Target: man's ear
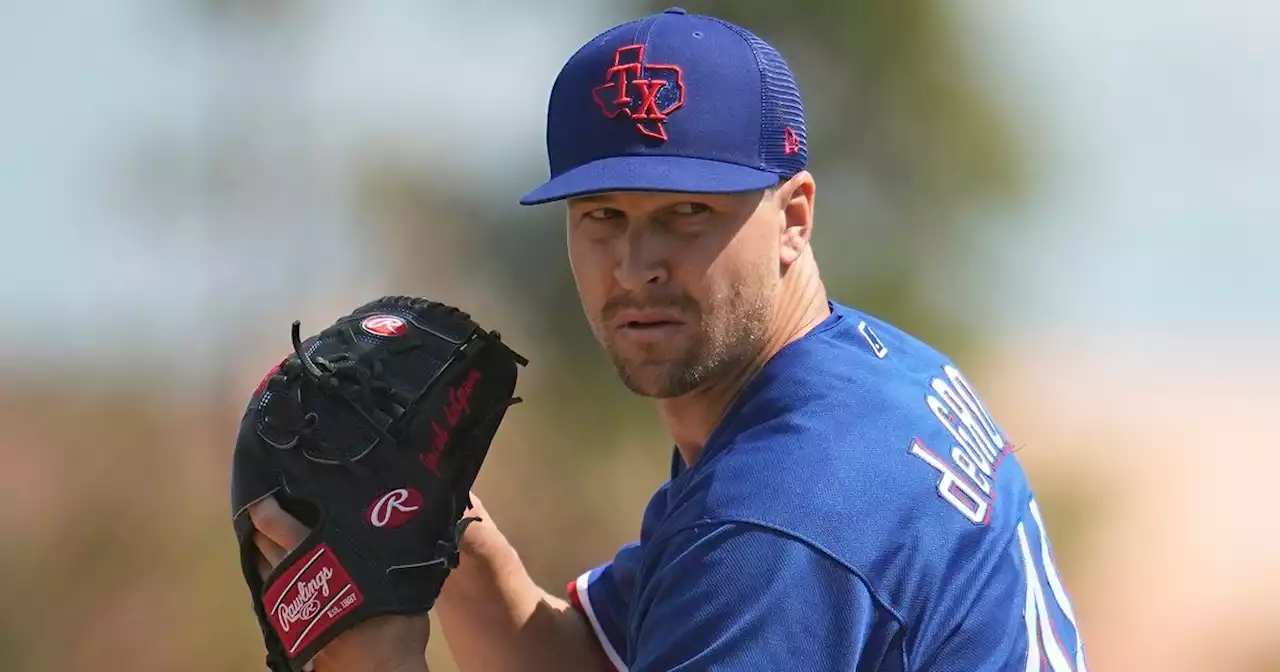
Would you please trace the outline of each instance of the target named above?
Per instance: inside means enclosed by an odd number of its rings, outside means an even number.
[[[809,246],[812,236],[815,183],[811,174],[806,171],[802,171],[777,187],[775,196],[783,213],[783,219],[780,237],[781,261],[784,269],[797,261]]]

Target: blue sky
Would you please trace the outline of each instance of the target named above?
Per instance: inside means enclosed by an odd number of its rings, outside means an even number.
[[[364,142],[418,142],[418,151],[517,194],[525,186],[501,169],[540,161],[545,95],[563,59],[582,38],[626,16],[626,7],[563,0],[536,14],[521,2],[317,2],[302,30],[267,26],[258,50],[231,30],[215,36],[193,31],[171,1],[127,0],[105,3],[47,0],[18,6],[16,19],[0,21],[0,81],[7,82],[0,128],[0,219],[5,238],[0,267],[0,303],[6,310],[4,368],[104,353],[121,362],[216,347],[215,319],[236,315],[246,301],[288,303],[302,290],[325,291],[324,276],[305,276],[302,258],[286,256],[276,265],[260,263],[264,250],[280,251],[303,234],[316,254],[350,261],[338,271],[361,272],[376,253],[353,240],[342,182],[345,158]],[[1027,203],[989,216],[1018,219],[1020,227],[986,242],[993,263],[973,278],[979,290],[1004,296],[990,322],[1004,333],[1064,329],[1085,323],[1138,332],[1174,332],[1192,318],[1228,335],[1233,328],[1280,335],[1280,188],[1280,86],[1280,11],[1262,1],[1181,3],[1131,2],[1020,3],[1006,0],[983,4],[964,16],[971,44],[1031,150],[1037,189]],[[195,188],[196,162],[138,181],[128,158],[139,146],[157,156],[201,156],[233,140],[208,133],[228,118],[265,139],[251,153],[259,174],[230,200],[215,207]],[[130,186],[160,197],[143,209]],[[273,191],[254,191],[256,177]]]
[[[972,18],[974,44],[985,56],[992,81],[1029,141],[1041,186],[1027,208],[1006,215],[1026,219],[1032,225],[1002,244],[1016,261],[1006,272],[1020,290],[1002,321],[1009,328],[1106,323],[1125,330],[1166,332],[1195,322],[1212,323],[1223,338],[1233,325],[1246,331],[1280,333],[1280,265],[1273,260],[1280,241],[1280,90],[1273,83],[1280,60],[1280,8],[1261,0],[1222,2],[1124,2],[1021,3],[1006,1],[985,4],[986,12]]]

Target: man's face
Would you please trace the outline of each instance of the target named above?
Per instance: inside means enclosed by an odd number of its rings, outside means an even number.
[[[585,312],[596,337],[606,349],[624,383],[638,395],[667,398],[683,395],[758,356],[773,316],[780,273],[780,234],[784,226],[785,215],[773,192],[723,195],[627,192],[576,198],[568,202],[568,246],[570,261]]]

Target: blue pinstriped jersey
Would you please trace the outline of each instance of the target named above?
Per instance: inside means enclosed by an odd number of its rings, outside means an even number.
[[[615,668],[632,672],[682,670],[811,672],[925,670],[944,672],[1039,670],[1085,672],[1083,647],[1037,503],[1009,439],[969,381],[946,356],[886,322],[833,302],[829,319],[779,352],[745,388],[691,467],[674,455],[671,478],[657,490],[644,513],[639,539],[620,548],[613,559],[569,583],[570,598],[589,621]]]

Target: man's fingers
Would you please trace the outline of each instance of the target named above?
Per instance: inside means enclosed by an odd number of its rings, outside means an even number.
[[[249,513],[254,527],[276,545],[287,552],[298,546],[311,531],[295,518],[286,512],[273,497],[268,497],[250,506]],[[264,550],[264,554],[275,565],[279,560],[273,560]]]
[[[273,564],[260,552],[255,555],[257,574],[258,572],[260,578],[265,581],[273,569]],[[255,537],[261,536],[259,534],[255,533]],[[255,538],[255,544],[257,541]]]
[[[257,531],[253,535],[253,540],[260,553],[257,566],[260,576],[265,580],[272,570],[282,562],[289,552],[300,544],[310,532],[308,528],[284,510],[273,497],[268,497],[250,506],[249,515]]]
[[[267,568],[268,572],[282,561],[287,556],[288,551],[280,546],[260,532],[254,532],[253,539],[255,544],[259,550],[263,560],[267,563]]]
[[[489,515],[482,502],[474,491],[469,491],[468,495],[469,499],[469,505],[464,511],[464,516],[478,516],[487,520],[489,519]]]

